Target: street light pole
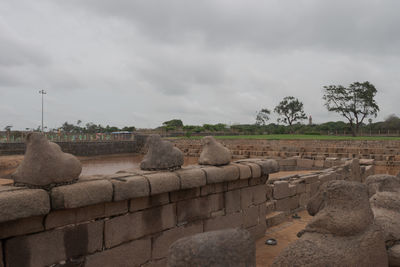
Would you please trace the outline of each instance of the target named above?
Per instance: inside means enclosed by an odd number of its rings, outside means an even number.
[[[43,133],[44,131],[44,122],[43,118],[44,116],[43,117],[44,112],[43,114],[44,110],[43,112],[44,108],[44,94],[47,94],[43,89],[38,92],[42,95],[42,114],[41,129]]]

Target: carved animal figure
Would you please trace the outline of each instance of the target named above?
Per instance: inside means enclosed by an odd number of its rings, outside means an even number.
[[[78,178],[81,172],[82,168],[80,161],[74,156],[70,154],[62,152],[60,146],[53,142],[49,142],[43,134],[39,133],[31,133],[27,135],[26,144],[26,152],[23,160],[16,170],[12,175],[12,179],[14,179],[14,183],[26,185],[33,187],[45,187],[50,185],[54,185],[72,182]]]
[[[179,168],[183,165],[184,161],[184,156],[182,152],[178,148],[174,147],[172,143],[168,141],[162,140],[159,135],[149,135],[146,145],[148,147],[148,151],[144,158],[140,164],[140,168],[143,170],[156,170],[175,169]]]
[[[210,136],[205,136],[202,140],[203,149],[201,153],[199,158],[198,163],[202,165],[212,165],[216,166],[225,165],[229,164],[232,157],[230,150],[221,144],[216,141],[214,137]]]
[[[273,266],[387,266],[388,262],[385,245],[381,231],[374,223],[373,216],[369,203],[367,186],[362,183],[339,180],[325,182],[320,188],[320,190],[310,201],[307,209],[310,214],[315,216],[301,233],[301,238],[290,245],[279,255],[275,258]]]

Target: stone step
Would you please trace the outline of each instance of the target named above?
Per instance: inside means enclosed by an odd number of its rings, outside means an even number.
[[[284,212],[279,211],[275,211],[266,215],[266,223],[267,227],[271,227],[279,224],[286,221],[287,219],[287,218]]]

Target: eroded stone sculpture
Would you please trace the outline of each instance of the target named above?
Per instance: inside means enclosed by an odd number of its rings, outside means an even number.
[[[230,150],[221,144],[216,141],[214,137],[210,136],[205,136],[202,140],[203,149],[201,153],[199,158],[198,163],[202,165],[213,165],[215,166],[226,165],[230,163],[232,156]]]
[[[300,233],[301,237],[286,248],[279,256],[275,258],[273,266],[387,266],[388,262],[384,240],[379,227],[375,225],[371,208],[369,203],[367,186],[361,183],[339,180],[325,182],[321,187],[319,192],[311,199],[307,208],[309,213],[314,216],[304,230]]]
[[[77,180],[82,170],[82,167],[80,162],[74,155],[62,152],[60,146],[55,143],[48,141],[44,135],[40,133],[31,133],[27,135],[26,144],[26,152],[23,160],[16,170],[12,175],[15,185],[26,185],[32,187],[39,187],[44,188],[56,185],[70,183]]]
[[[146,146],[148,147],[148,151],[140,165],[141,170],[158,170],[175,169],[179,168],[183,165],[184,161],[184,156],[182,152],[178,148],[174,147],[172,143],[161,139],[160,135],[150,135],[147,140]]]
[[[173,243],[169,249],[168,262],[168,267],[180,267],[195,266],[199,267],[220,266],[243,267],[251,267],[256,266],[255,261],[255,243],[247,230],[239,229],[227,229],[202,233],[180,239]]]
[[[383,174],[368,176],[366,182],[369,189],[371,207],[374,215],[376,224],[381,227],[385,240],[388,253],[389,263],[390,266],[400,266],[400,177]]]

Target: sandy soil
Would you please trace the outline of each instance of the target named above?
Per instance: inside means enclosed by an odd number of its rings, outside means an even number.
[[[291,243],[298,239],[297,234],[300,231],[305,228],[306,224],[310,221],[312,217],[306,211],[302,211],[297,214],[302,218],[300,219],[290,219],[290,221],[285,222],[281,224],[267,229],[265,236],[256,241],[256,260],[257,266],[262,267],[269,266],[273,263],[273,259],[285,248]],[[267,245],[266,246],[265,241],[271,238],[277,239],[277,245],[273,246]]]

